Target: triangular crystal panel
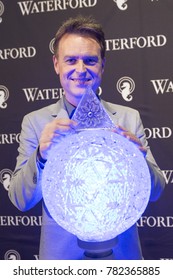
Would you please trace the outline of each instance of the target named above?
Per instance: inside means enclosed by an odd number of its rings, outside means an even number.
[[[75,130],[96,129],[100,128],[101,129],[108,129],[115,128],[115,126],[113,122],[104,108],[99,99],[90,87],[86,89],[86,91],[78,105],[73,115],[72,120],[76,121],[78,124],[75,129]]]

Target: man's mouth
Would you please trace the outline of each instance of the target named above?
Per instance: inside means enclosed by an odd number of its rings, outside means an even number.
[[[86,78],[84,79],[72,78],[71,80],[76,83],[82,85],[87,83],[91,81],[92,80],[88,78],[87,80]]]

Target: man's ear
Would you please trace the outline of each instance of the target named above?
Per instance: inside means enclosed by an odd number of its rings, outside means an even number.
[[[58,76],[59,74],[59,63],[57,58],[54,54],[53,58],[53,62],[55,71],[57,74]]]

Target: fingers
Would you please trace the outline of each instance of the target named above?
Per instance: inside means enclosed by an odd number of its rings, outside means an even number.
[[[139,149],[142,153],[145,158],[147,154],[147,149],[145,147],[141,146],[140,148],[139,146]]]
[[[49,150],[51,147],[52,143],[56,143],[60,136],[63,136],[68,134],[75,130],[75,126],[78,124],[74,121],[69,119],[54,119],[54,120],[46,125],[41,134],[41,136],[39,142],[40,152],[41,156],[45,159],[47,159],[47,155]]]
[[[63,135],[67,132],[69,132],[74,129],[77,124],[75,121],[68,119],[54,119],[52,122],[47,124],[45,128],[45,131],[48,133],[54,133],[63,134]]]
[[[115,126],[117,127],[114,130],[114,132],[119,134],[123,136],[129,140],[130,141],[134,143],[139,149],[143,154],[144,156],[145,157],[147,153],[147,149],[144,147],[142,145],[141,140],[140,142],[139,138],[135,137],[137,136],[128,131],[123,127],[119,126]]]

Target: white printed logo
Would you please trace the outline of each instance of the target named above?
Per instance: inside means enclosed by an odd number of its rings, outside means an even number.
[[[53,48],[55,39],[54,37],[50,42],[49,44],[49,48],[52,54],[54,54],[54,46]]]
[[[169,183],[173,184],[173,170],[162,170],[162,172],[166,182],[166,184],[171,184]]]
[[[0,86],[0,107],[1,109],[5,109],[7,106],[6,100],[9,98],[9,92],[7,88],[5,86],[1,85]]]
[[[4,5],[0,0],[0,24],[2,22],[2,18],[1,17],[4,12]]]
[[[158,79],[156,80],[151,80],[151,84],[152,83],[155,90],[156,94],[160,94],[161,92],[161,94],[168,93],[173,93],[173,81],[169,79]]]
[[[36,51],[35,47],[31,46],[27,46],[29,47],[21,47],[17,48],[7,49],[0,50],[0,59],[4,60],[11,59],[15,59],[30,58],[34,57],[36,55]]]
[[[128,0],[113,0],[117,5],[117,7],[121,10],[126,10],[128,6],[126,3]]]
[[[121,94],[124,100],[129,102],[130,101],[133,99],[133,96],[131,95],[135,88],[135,84],[133,80],[129,77],[123,77],[119,79],[117,83],[117,89]]]
[[[16,3],[18,4],[20,9],[23,16],[33,14],[35,14],[47,12],[59,11],[66,10],[70,8],[74,10],[74,9],[78,9],[85,8],[83,9],[95,7],[97,3],[97,0],[52,0],[40,1],[37,0],[33,1],[21,1]]]
[[[9,190],[10,182],[12,175],[12,171],[9,169],[4,169],[0,171],[0,183],[2,183],[6,191],[7,191]]]
[[[144,128],[146,138],[149,139],[151,138],[154,139],[170,138],[172,135],[172,131],[170,127],[155,127],[151,128]]]
[[[13,249],[9,250],[5,253],[4,258],[6,260],[21,260],[20,254],[15,250],[11,250]]]

